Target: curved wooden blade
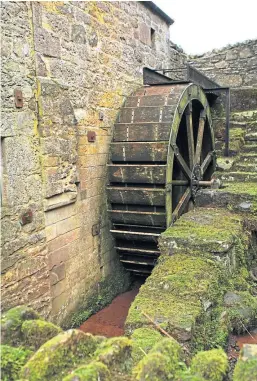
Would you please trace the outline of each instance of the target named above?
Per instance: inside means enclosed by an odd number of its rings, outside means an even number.
[[[203,162],[201,166],[201,170],[203,176],[206,171],[209,165],[213,159],[214,151],[212,151],[208,153]]]
[[[187,105],[186,110],[186,117],[187,135],[188,143],[189,159],[189,163],[190,169],[192,169],[194,164],[194,139],[193,130],[192,111],[192,104],[191,102]]]
[[[195,156],[194,160],[194,164],[200,164],[201,154],[202,150],[202,146],[204,130],[205,122],[206,118],[206,114],[205,110],[202,110],[200,115],[198,132],[197,139]]]
[[[191,172],[187,164],[178,149],[177,145],[173,144],[171,146],[174,152],[174,154],[177,160],[179,165],[186,177],[190,180],[191,178]]]
[[[191,189],[189,186],[184,193],[175,209],[172,214],[172,223],[174,223],[181,215],[185,209],[191,197]]]

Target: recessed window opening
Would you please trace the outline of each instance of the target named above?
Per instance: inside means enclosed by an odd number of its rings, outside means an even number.
[[[151,29],[151,45],[154,49],[155,47],[155,31],[152,27]]]

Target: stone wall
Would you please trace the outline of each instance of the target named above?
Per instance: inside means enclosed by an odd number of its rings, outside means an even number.
[[[169,24],[140,2],[3,2],[3,37],[2,45],[4,60],[2,69],[3,119],[3,131],[2,135],[4,191],[3,201],[4,209],[2,226],[4,259],[3,268],[3,309],[22,303],[29,304],[54,321],[61,322],[72,311],[76,309],[82,298],[91,293],[101,279],[113,274],[117,259],[109,229],[110,225],[107,213],[107,204],[105,188],[109,147],[114,122],[125,97],[142,84],[142,70],[144,65],[152,68],[177,67],[183,64],[185,55],[170,47],[169,37]],[[22,89],[24,104],[22,108],[15,107],[13,92],[15,88]]]
[[[2,283],[2,301],[4,309],[27,302],[46,316],[50,313],[50,289],[47,259],[47,248],[45,242],[45,229],[42,192],[42,179],[40,145],[40,137],[38,131],[37,105],[34,93],[36,88],[35,61],[33,37],[31,25],[31,9],[28,2],[2,2],[2,13],[1,18],[2,24],[1,55],[2,53],[1,100],[2,110],[1,123],[2,173],[3,177],[2,212],[2,270],[3,274]],[[22,90],[23,98],[23,107],[19,108],[15,107],[14,93],[15,89]]]
[[[190,61],[188,62],[211,78],[218,82],[222,86],[228,86],[232,88],[255,86],[257,86],[257,40],[251,40],[245,42],[223,48],[223,49],[211,51],[200,56],[189,57]]]

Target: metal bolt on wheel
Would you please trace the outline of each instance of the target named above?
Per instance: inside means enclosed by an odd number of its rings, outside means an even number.
[[[127,269],[139,275],[149,275],[159,255],[158,244],[158,236],[181,215],[192,207],[197,191],[202,187],[211,185],[211,176],[215,168],[214,136],[211,124],[210,109],[205,95],[201,88],[194,84],[177,84],[175,85],[161,85],[145,87],[140,89],[127,99],[120,112],[114,131],[109,167],[109,184],[107,188],[110,207],[109,211],[113,226],[111,231],[116,240],[116,248],[119,253],[121,260]]]

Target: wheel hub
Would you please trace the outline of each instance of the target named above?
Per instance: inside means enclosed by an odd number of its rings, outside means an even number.
[[[197,191],[199,190],[200,186],[200,181],[201,181],[203,177],[201,168],[200,164],[195,164],[192,170],[191,180],[190,183],[192,195],[193,200],[195,199]]]

